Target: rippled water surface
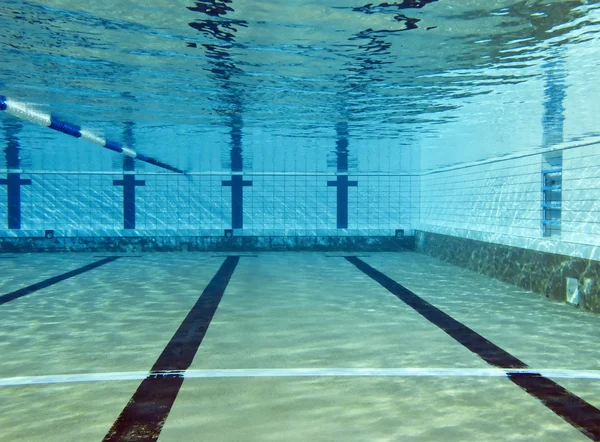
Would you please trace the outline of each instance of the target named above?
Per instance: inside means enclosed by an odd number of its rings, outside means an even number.
[[[354,137],[410,137],[417,133],[436,133],[436,125],[457,118],[451,111],[469,104],[471,97],[493,93],[497,86],[515,85],[544,75],[543,64],[554,60],[563,49],[599,39],[600,21],[598,1],[474,0],[406,0],[382,4],[343,0],[313,1],[188,0],[139,2],[123,1],[7,1],[0,4],[0,25],[5,30],[0,37],[0,85],[6,95],[51,108],[71,120],[87,122],[111,133],[111,124],[128,120],[155,125],[190,125],[199,128],[237,124],[230,119],[237,116],[244,125],[288,136],[329,136],[336,121],[351,121]],[[597,70],[597,56],[586,57],[584,46],[578,69],[590,72]],[[493,117],[482,107],[472,118],[483,121]],[[584,84],[592,78],[569,79]]]

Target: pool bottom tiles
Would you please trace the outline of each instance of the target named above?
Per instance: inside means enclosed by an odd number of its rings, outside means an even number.
[[[151,369],[188,370],[156,435],[161,440],[424,440],[593,440],[595,410],[600,404],[599,381],[581,378],[581,370],[595,370],[600,343],[589,331],[598,326],[598,318],[491,279],[415,253],[373,253],[358,260],[418,296],[424,303],[415,309],[367,273],[338,253],[258,253],[236,259],[217,254],[127,254],[81,273],[75,271],[106,258],[102,255],[21,255],[0,261],[1,273],[12,276],[3,281],[2,295],[21,291],[21,295],[0,305],[0,331],[3,357],[0,366],[0,381],[21,376],[22,384],[0,387],[0,441],[107,440]],[[542,400],[509,380],[500,369],[488,376],[495,366],[451,335],[457,330],[444,330],[440,320],[460,323],[458,330],[471,336],[470,330],[527,366],[527,370],[560,369],[573,378],[543,378],[565,388],[591,408],[565,411],[567,419]],[[106,381],[64,383],[63,374],[80,375],[79,381],[107,372]],[[326,369],[323,375],[292,376],[289,369]],[[357,369],[401,370],[393,377],[357,371]],[[192,328],[203,336],[194,344],[185,337]],[[226,282],[222,268],[236,261]],[[205,298],[207,292],[222,291],[222,299]],[[135,440],[130,432],[109,440]],[[568,413],[585,415],[576,422],[569,422]],[[581,339],[576,349],[569,338],[574,333]],[[58,384],[22,385],[33,380]],[[206,309],[214,312],[207,330]],[[37,290],[24,290],[37,282]],[[255,377],[257,368],[268,370]],[[190,359],[190,345],[197,347]],[[482,352],[492,349],[485,343]]]

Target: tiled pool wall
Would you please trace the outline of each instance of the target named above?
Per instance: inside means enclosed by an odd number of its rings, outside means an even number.
[[[600,313],[600,225],[598,217],[600,210],[600,142],[577,147],[573,144],[562,150],[562,196],[560,215],[560,229],[545,237],[542,231],[542,170],[548,166],[544,164],[544,153],[529,155],[468,166],[463,166],[422,174],[420,181],[420,210],[415,250],[505,281],[560,301],[566,301],[567,278],[575,278],[582,293],[585,286],[588,293],[580,307]]]
[[[350,249],[392,250],[401,238],[412,234],[413,219],[418,212],[418,178],[412,171],[418,164],[417,147],[399,148],[393,139],[370,140],[350,139],[347,126],[339,123],[330,134],[306,138],[279,136],[246,127],[243,138],[223,130],[201,133],[198,138],[191,137],[199,131],[194,128],[166,128],[130,123],[121,126],[121,140],[145,153],[193,172],[184,175],[168,172],[58,134],[50,136],[43,129],[4,119],[6,171],[5,185],[0,185],[0,217],[6,224],[0,231],[0,243],[5,250],[75,250],[87,248],[117,250],[127,248],[150,250],[202,250],[241,247],[252,249],[275,248],[289,250],[324,249],[328,243],[331,250]],[[172,150],[157,148],[154,139],[169,139]],[[169,152],[176,152],[170,159],[165,155]]]
[[[20,188],[20,225],[0,232],[1,241],[5,250],[42,250],[46,248],[72,250],[81,249],[84,243],[98,250],[102,245],[111,250],[123,249],[128,244],[150,250],[172,249],[177,243],[184,250],[205,250],[225,244],[266,249],[272,244],[282,248],[282,241],[275,238],[285,238],[286,249],[304,250],[312,240],[316,250],[322,250],[325,244],[330,244],[332,249],[339,249],[341,244],[374,249],[391,250],[381,241],[395,241],[396,236],[411,235],[413,213],[417,210],[414,191],[410,190],[414,179],[409,176],[350,175],[347,181],[358,185],[346,189],[345,199],[339,201],[338,188],[327,183],[337,183],[342,174],[280,175],[251,174],[237,175],[242,183],[252,183],[237,195],[227,184],[234,180],[231,174],[195,175],[184,176],[172,174],[22,174],[18,178],[30,180]],[[15,212],[2,203],[0,213],[9,223]],[[349,238],[381,238],[367,242]],[[7,201],[9,195],[0,195],[0,200]],[[229,238],[252,238],[243,241]],[[8,193],[5,186],[0,192]],[[229,242],[221,241],[226,236]]]
[[[562,181],[559,223],[561,231],[551,232],[550,237],[542,234],[542,171],[548,167],[543,161],[544,153],[502,160],[423,175],[420,179],[420,210],[418,228],[424,231],[542,251],[596,260],[600,259],[600,180],[600,139],[594,144],[569,148],[562,150]]]
[[[589,63],[598,59],[598,44],[592,41],[576,45],[552,48],[547,59],[536,66],[538,76],[520,84],[504,83],[495,87],[493,92],[475,96],[452,114],[456,117],[442,126],[437,137],[428,137],[421,140],[421,164],[419,214],[413,218],[417,229],[416,250],[563,301],[566,296],[566,278],[576,279],[581,290],[585,286],[590,293],[585,299],[585,309],[599,311],[600,207],[600,144],[597,121],[600,110],[600,92],[599,71]]]
[[[53,230],[56,237],[123,236],[224,236],[226,230],[232,230],[233,236],[394,236],[396,229],[410,230],[412,226],[411,216],[417,211],[415,196],[411,191],[412,178],[408,176],[367,176],[359,174],[341,175],[294,175],[236,174],[241,184],[248,184],[238,196],[231,189],[232,174],[196,175],[153,174],[54,174],[21,173],[20,180],[29,179],[31,184],[21,185],[20,228],[2,230],[2,237],[22,236],[43,237],[46,230]],[[357,185],[345,189],[345,201],[338,201],[337,182],[340,176]],[[8,220],[7,191],[5,186],[0,191],[0,217]]]

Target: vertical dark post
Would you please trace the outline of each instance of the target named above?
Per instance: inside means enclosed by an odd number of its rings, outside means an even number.
[[[7,224],[9,229],[21,229],[21,185],[31,185],[31,179],[21,179],[19,172],[10,172],[11,169],[19,169],[20,165],[19,153],[20,149],[19,141],[17,136],[22,126],[19,122],[11,122],[5,124],[5,132],[7,140],[7,144],[5,149],[6,167],[9,171],[5,179],[0,179],[0,184],[7,185]]]
[[[119,185],[123,186],[123,207],[124,229],[136,229],[135,208],[135,186],[145,186],[145,180],[136,180],[134,174],[124,174],[123,179],[121,180],[113,180],[113,185],[117,186]]]
[[[252,186],[252,180],[244,180],[242,174],[238,175],[232,175],[231,180],[222,181],[222,186],[231,186],[232,222],[232,229],[243,229],[243,187]],[[232,116],[231,121],[231,129],[230,133],[231,139],[230,157],[231,163],[231,172],[243,172],[242,137],[242,125],[241,110],[238,105],[237,113]]]
[[[145,180],[136,180],[133,172],[135,167],[135,163],[132,157],[124,157],[123,162],[123,168],[124,174],[122,180],[113,180],[113,185],[118,186],[123,186],[123,229],[136,229],[135,204],[135,190],[136,186],[145,186]],[[124,139],[127,146],[132,148],[134,143],[133,128],[133,122],[126,122],[125,124]]]
[[[252,186],[252,181],[243,179],[242,175],[233,175],[230,180],[222,181],[222,186],[231,186],[232,216],[232,229],[243,229],[243,187]]]
[[[344,229],[348,228],[348,188],[358,186],[357,181],[349,181],[347,173],[348,172],[349,156],[348,145],[349,147],[348,136],[348,126],[346,122],[341,122],[336,124],[337,139],[336,144],[336,168],[338,175],[336,181],[328,181],[326,185],[337,187],[337,229]]]

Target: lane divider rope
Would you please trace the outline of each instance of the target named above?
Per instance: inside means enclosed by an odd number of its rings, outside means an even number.
[[[110,150],[131,157],[135,159],[176,173],[185,174],[184,171],[154,158],[144,155],[116,142],[104,139],[104,138],[94,134],[88,130],[67,122],[62,121],[49,114],[43,113],[36,110],[26,104],[8,99],[6,96],[0,95],[0,109],[16,117],[27,120],[41,126],[50,128],[73,137],[82,139]]]

